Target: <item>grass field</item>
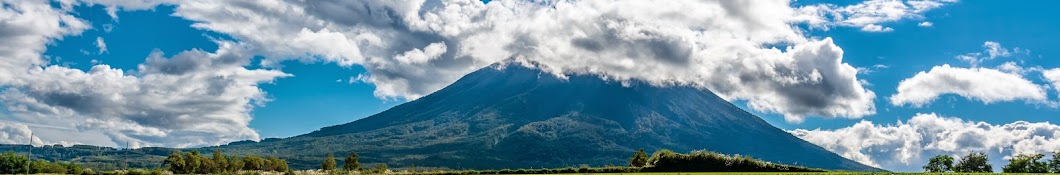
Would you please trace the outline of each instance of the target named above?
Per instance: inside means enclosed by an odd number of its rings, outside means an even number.
[[[997,174],[1003,174],[1001,173],[904,173],[882,172],[694,172],[690,173],[668,172],[657,172],[655,173],[594,173],[591,175],[934,175],[938,174],[953,175],[974,175]],[[576,174],[564,174],[567,175],[587,175],[584,173],[578,173]],[[1007,175],[1011,173],[1003,173]]]

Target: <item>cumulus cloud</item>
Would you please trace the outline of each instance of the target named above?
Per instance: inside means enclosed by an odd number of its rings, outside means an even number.
[[[1024,78],[1018,74],[1003,72],[995,69],[985,68],[962,68],[952,67],[948,64],[934,67],[928,72],[920,72],[910,78],[901,81],[898,86],[897,93],[890,97],[891,104],[898,106],[909,104],[918,107],[930,103],[942,95],[949,94],[955,94],[970,99],[977,100],[987,103],[1021,100],[1036,101],[1046,101],[1046,91],[1040,86]]]
[[[359,65],[368,71],[350,79],[374,84],[376,97],[410,100],[434,92],[469,72],[504,59],[526,60],[541,63],[543,69],[556,74],[589,73],[620,81],[639,79],[661,86],[688,85],[709,89],[729,100],[745,100],[752,109],[784,115],[788,121],[798,122],[809,116],[857,118],[875,113],[874,93],[864,88],[854,67],[843,62],[843,50],[829,38],[805,36],[800,24],[815,26],[869,27],[879,31],[894,30],[881,24],[916,17],[925,11],[942,5],[942,1],[871,1],[850,6],[818,5],[795,7],[788,1],[556,1],[534,2],[503,0],[486,3],[477,0],[349,1],[328,0],[308,1],[253,1],[171,0],[139,1],[86,0],[82,1],[61,1],[58,9],[43,1],[6,1],[0,17],[7,24],[0,34],[6,42],[0,49],[2,55],[0,83],[6,86],[0,100],[23,121],[32,116],[64,117],[79,122],[75,128],[102,132],[118,142],[130,141],[173,146],[212,144],[239,139],[257,139],[257,133],[246,127],[252,107],[268,100],[256,85],[289,75],[274,70],[245,68],[253,56],[262,56],[261,66],[272,67],[289,60],[325,61],[344,66]],[[166,3],[175,7],[175,15],[195,22],[192,27],[229,35],[236,41],[218,41],[223,47],[214,53],[192,49],[167,59],[155,53],[135,70],[128,71],[97,65],[86,71],[45,64],[40,55],[47,43],[67,35],[75,35],[90,27],[86,22],[69,15],[71,6],[102,4],[116,21],[118,10],[145,10]]]
[[[1050,69],[1042,71],[1043,76],[1047,81],[1051,83],[1053,89],[1057,90],[1059,94],[1060,92],[1060,68],[1052,68],[1054,69]]]
[[[4,122],[0,124],[0,144],[24,144],[43,145],[44,143],[40,138],[36,136],[32,136],[32,130],[26,125],[18,123],[12,123]]]
[[[926,164],[928,158],[941,154],[958,156],[973,152],[985,152],[990,155],[994,165],[1004,165],[1002,157],[1025,153],[1045,153],[1060,150],[1060,126],[1046,122],[1036,123],[1021,121],[1000,125],[982,122],[968,121],[955,117],[946,117],[932,114],[918,114],[905,122],[884,125],[863,121],[848,127],[831,130],[816,129],[812,130],[799,129],[788,131],[805,140],[821,146],[842,156],[862,163],[879,167],[895,167],[894,171],[919,171],[920,166]]]
[[[821,4],[804,6],[799,8],[799,15],[805,17],[806,21],[813,27],[827,29],[833,26],[857,27],[866,32],[889,32],[894,30],[882,24],[899,21],[903,19],[920,19],[924,18],[923,13],[943,6],[947,4],[956,2],[956,0],[910,0],[906,1],[898,0],[870,0],[862,2],[846,6],[840,6],[829,4]],[[923,27],[931,25],[930,21],[918,24]]]
[[[375,95],[382,98],[414,99],[432,92],[481,67],[505,59],[525,59],[540,63],[554,74],[593,73],[617,80],[641,79],[661,85],[692,85],[710,89],[729,100],[747,100],[753,109],[784,114],[789,121],[800,121],[804,116],[859,117],[874,113],[873,93],[863,88],[856,77],[856,69],[842,61],[842,50],[829,39],[810,39],[792,24],[809,21],[786,1],[745,2],[679,1],[662,3],[647,1],[561,1],[542,3],[518,1],[496,1],[486,4],[479,1],[459,0],[455,1],[322,1],[288,2],[178,1],[175,15],[196,21],[194,27],[224,33],[255,46],[254,53],[266,56],[262,64],[271,65],[290,59],[311,59],[365,67],[369,72],[351,79],[376,85]],[[790,46],[782,49],[762,46],[777,44]]]
[[[0,68],[0,83],[4,88],[0,94],[0,101],[11,115],[1,116],[9,120],[61,128],[75,129],[80,132],[97,132],[108,136],[115,143],[129,143],[141,146],[170,146],[179,147],[211,145],[246,139],[258,139],[258,134],[247,126],[252,117],[248,114],[253,107],[267,100],[257,85],[290,75],[274,70],[260,69],[250,70],[245,68],[252,56],[245,51],[249,48],[241,43],[226,41],[218,41],[219,49],[212,53],[199,50],[192,50],[179,53],[171,58],[164,58],[160,52],[153,53],[137,70],[128,72],[103,64],[93,66],[87,71],[56,65],[47,65],[40,55],[45,45],[66,35],[74,35],[88,28],[85,22],[70,16],[67,11],[52,8],[46,1],[2,1],[4,7],[0,13],[0,20],[7,24],[0,31],[0,38],[10,41],[0,45]]]

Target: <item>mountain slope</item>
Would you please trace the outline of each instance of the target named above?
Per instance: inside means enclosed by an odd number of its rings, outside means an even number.
[[[818,168],[863,171],[879,170],[844,158],[793,136],[740,109],[708,91],[689,87],[657,87],[635,82],[625,84],[602,79],[594,75],[571,75],[566,79],[515,64],[496,64],[467,75],[451,85],[432,94],[354,122],[328,127],[300,136],[257,143],[232,144],[218,147],[228,152],[282,156],[290,161],[295,168],[315,168],[327,152],[335,152],[340,157],[350,151],[361,153],[362,163],[385,162],[393,167],[413,165],[417,166],[484,169],[574,166],[582,164],[599,165],[625,165],[629,155],[637,149],[644,148],[648,150],[671,149],[680,152],[703,149],[729,154],[749,155],[763,160]]]

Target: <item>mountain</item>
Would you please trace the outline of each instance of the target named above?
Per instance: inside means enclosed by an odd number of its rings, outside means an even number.
[[[495,64],[466,75],[454,83],[434,93],[365,118],[344,124],[326,127],[314,132],[289,138],[247,143],[232,144],[204,149],[221,149],[227,153],[273,155],[289,160],[293,168],[317,168],[327,152],[334,152],[340,161],[350,150],[359,153],[362,163],[386,162],[392,167],[446,167],[456,169],[532,168],[589,165],[626,165],[629,156],[638,149],[654,150],[669,149],[679,152],[702,149],[727,154],[745,155],[772,162],[836,170],[875,171],[880,170],[842,157],[798,138],[737,107],[707,90],[683,86],[658,87],[641,82],[620,82],[605,80],[596,75],[574,74],[561,78],[540,70],[513,64]]]

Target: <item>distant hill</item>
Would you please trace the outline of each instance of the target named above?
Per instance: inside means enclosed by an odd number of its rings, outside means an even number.
[[[834,170],[881,171],[842,157],[798,138],[729,103],[708,90],[682,86],[658,87],[635,81],[621,83],[602,79],[595,75],[573,74],[560,78],[536,69],[516,64],[495,64],[469,74],[450,85],[434,93],[365,118],[344,124],[327,127],[311,133],[284,139],[267,139],[260,142],[243,141],[215,147],[200,148],[204,153],[218,148],[228,154],[275,156],[288,160],[293,169],[317,169],[327,153],[334,152],[342,165],[342,157],[352,150],[360,154],[362,164],[386,163],[391,167],[443,167],[453,169],[551,168],[580,166],[626,165],[629,157],[635,150],[643,148],[649,151],[669,149],[679,152],[706,150],[724,154],[748,156],[771,162]],[[157,149],[173,152],[171,149],[152,148],[153,152],[139,150],[140,160],[159,160],[168,153],[152,154]],[[95,158],[110,159],[117,155],[131,155],[123,151],[113,150]],[[292,116],[292,118],[312,118],[312,116]],[[69,160],[83,159],[75,156]]]

